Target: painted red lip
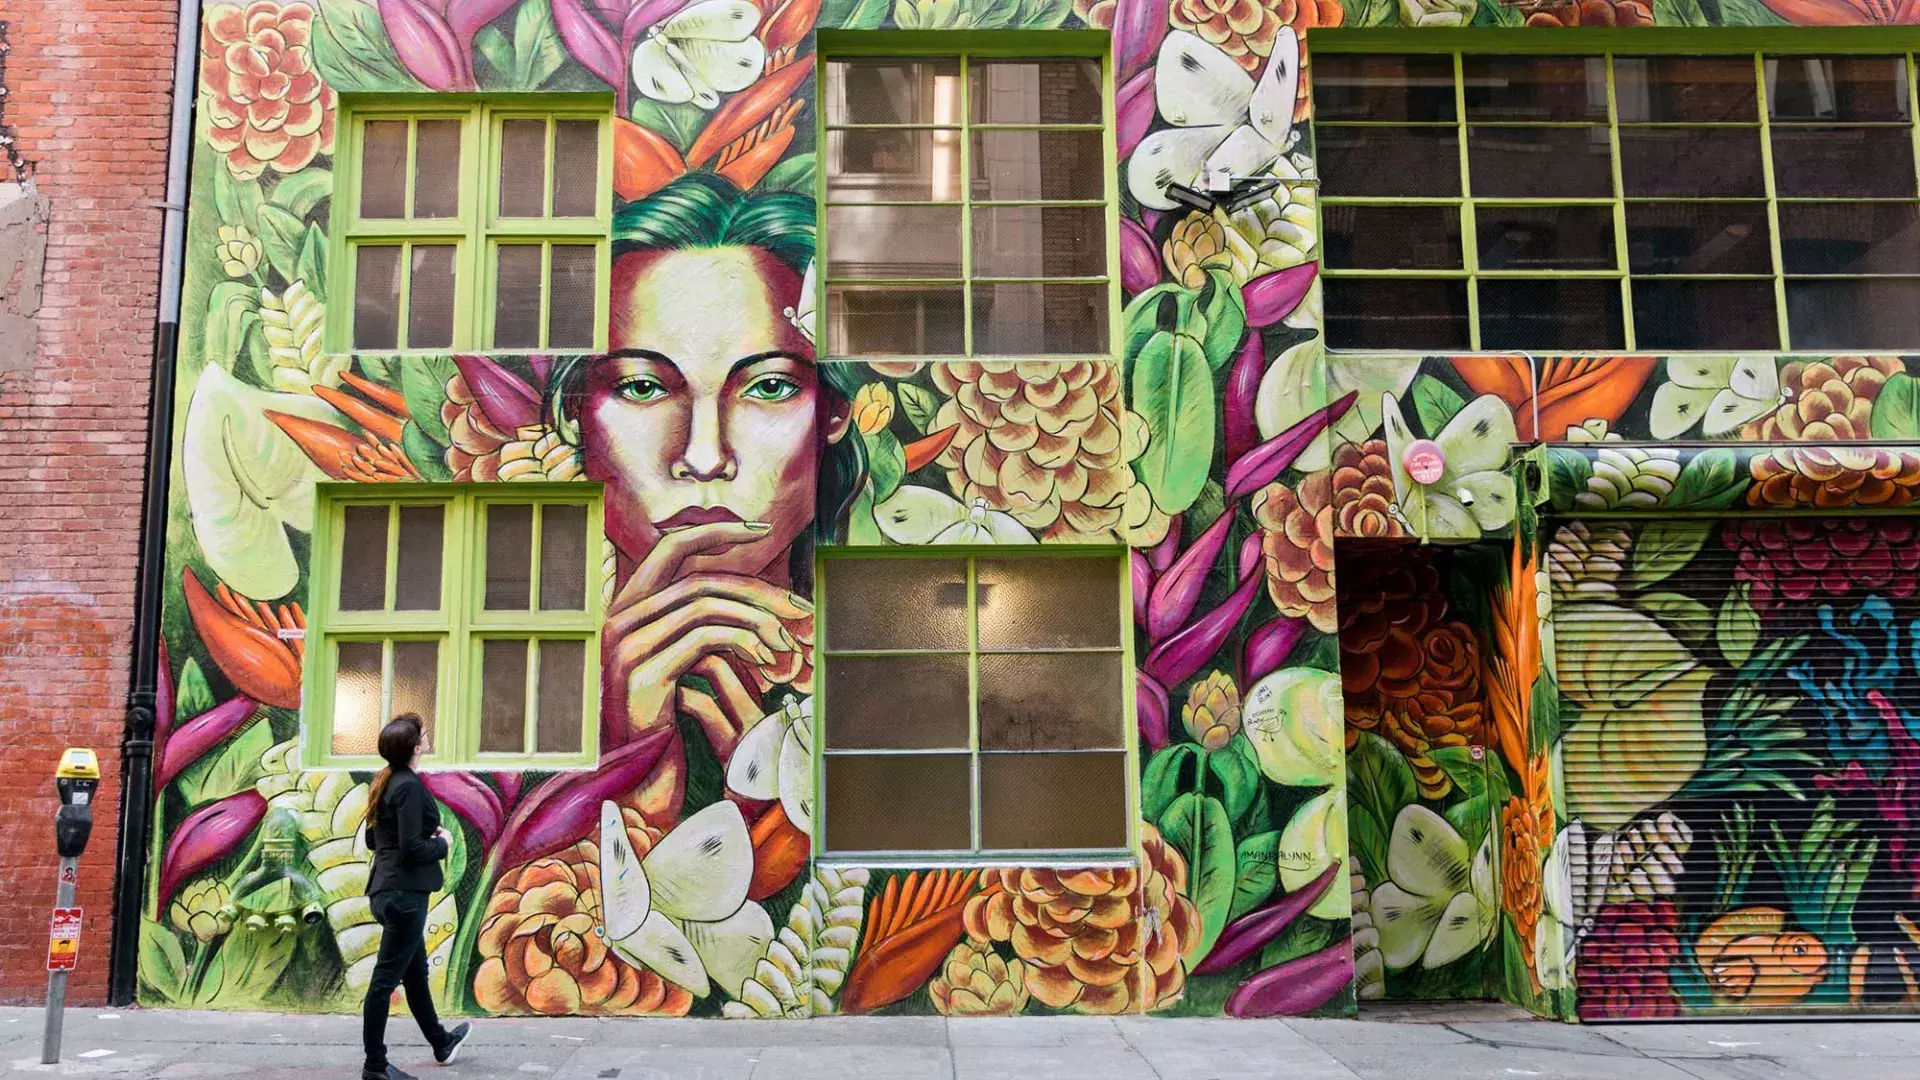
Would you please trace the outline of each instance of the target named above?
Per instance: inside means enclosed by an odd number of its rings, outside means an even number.
[[[655,523],[655,527],[661,531],[665,531],[720,522],[737,523],[743,520],[736,514],[723,507],[690,507],[679,512],[666,519]]]

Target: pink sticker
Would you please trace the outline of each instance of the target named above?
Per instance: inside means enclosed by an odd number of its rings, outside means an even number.
[[[1402,462],[1412,480],[1422,485],[1433,484],[1440,480],[1445,468],[1445,454],[1433,440],[1421,439],[1413,442],[1406,447],[1402,456]]]

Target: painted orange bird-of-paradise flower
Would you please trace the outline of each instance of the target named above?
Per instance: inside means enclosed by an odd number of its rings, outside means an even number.
[[[1653,373],[1657,359],[1649,357],[1538,357],[1538,385],[1535,389],[1532,362],[1523,355],[1455,357],[1452,366],[1476,394],[1495,394],[1512,408],[1520,440],[1560,437],[1569,427],[1577,427],[1591,419],[1605,419],[1610,426],[1621,417]]]
[[[264,414],[285,432],[325,474],[334,479],[361,482],[421,481],[421,474],[398,445],[410,416],[403,397],[394,391],[345,372],[341,378],[368,400],[363,400],[330,388],[315,386],[314,393],[365,430],[360,436],[332,424],[268,410]]]
[[[966,932],[964,915],[980,881],[980,871],[936,870],[921,876],[918,871],[890,878],[881,894],[869,906],[865,934],[841,994],[841,1009],[850,1016],[868,1013],[909,996],[927,982]],[[990,880],[984,896],[1000,892],[1000,881]]]
[[[292,709],[300,708],[303,647],[301,636],[291,636],[296,630],[303,636],[306,622],[298,602],[273,607],[236,594],[223,583],[216,583],[216,593],[209,593],[190,567],[183,570],[182,580],[190,621],[217,666],[242,694],[268,705]],[[282,639],[281,631],[288,631],[291,637]]]

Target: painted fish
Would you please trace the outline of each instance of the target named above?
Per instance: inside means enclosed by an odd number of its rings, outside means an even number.
[[[1748,907],[1725,914],[1708,925],[1695,944],[1695,959],[1717,998],[1721,1003],[1763,1007],[1789,1005],[1808,994],[1823,978],[1828,958],[1826,947],[1812,933],[1787,929],[1787,915],[1777,907]]]

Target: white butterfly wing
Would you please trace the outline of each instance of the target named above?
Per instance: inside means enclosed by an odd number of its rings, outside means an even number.
[[[1233,58],[1189,31],[1173,31],[1166,36],[1156,60],[1155,83],[1156,102],[1162,117],[1178,127],[1236,125],[1246,118],[1255,83]]]
[[[744,89],[759,78],[765,66],[766,56],[764,44],[757,38],[750,37],[742,41],[728,41],[695,39],[685,40],[669,38],[669,47],[680,67],[698,91],[703,87],[710,92],[730,93]]]
[[[610,800],[601,803],[600,866],[603,924],[610,942],[630,937],[638,932],[651,911],[650,887],[645,873],[630,841],[619,806]]]
[[[887,500],[875,507],[874,516],[881,534],[892,543],[904,545],[922,545],[930,543],[944,531],[967,520],[966,507],[953,497],[934,489],[916,485],[903,485]]]
[[[696,90],[688,76],[674,57],[665,38],[656,34],[645,39],[635,49],[633,67],[635,84],[645,97],[667,104],[684,104],[695,100]]]
[[[1718,392],[1708,405],[1702,430],[1704,434],[1710,437],[1724,434],[1771,411],[1776,403],[1776,399],[1756,399],[1743,396],[1730,387]]]
[[[1774,359],[1767,357],[1742,357],[1733,365],[1726,383],[1727,387],[1741,397],[1771,404],[1780,397],[1780,387],[1778,369]]]
[[[740,42],[751,36],[758,27],[761,17],[760,8],[747,0],[702,0],[677,13],[662,24],[661,32],[679,42],[700,39],[719,41]]]
[[[1724,355],[1703,355],[1668,358],[1666,369],[1669,382],[1684,388],[1717,391],[1728,386],[1735,366],[1739,362],[1737,357]]]
[[[1164,129],[1149,136],[1140,143],[1126,164],[1128,190],[1144,206],[1162,210],[1172,210],[1181,206],[1165,193],[1168,183],[1192,185],[1210,156],[1235,130],[1225,125],[1202,127],[1179,127]]]
[[[1517,441],[1517,428],[1510,407],[1497,395],[1485,394],[1468,403],[1448,421],[1435,440],[1445,454],[1445,467],[1448,478],[1503,468],[1509,459],[1513,443]]]
[[[1273,163],[1279,152],[1277,145],[1270,142],[1252,126],[1242,125],[1234,130],[1206,159],[1205,167],[1208,172],[1223,171],[1235,178],[1251,176],[1257,174]]]
[[[1293,28],[1282,26],[1276,35],[1268,64],[1253,92],[1249,111],[1251,124],[1274,147],[1283,150],[1292,129],[1299,79],[1299,39]]]
[[[1656,390],[1649,417],[1649,431],[1656,439],[1672,439],[1688,431],[1702,420],[1718,389],[1689,387],[1676,381],[1663,384]]]

